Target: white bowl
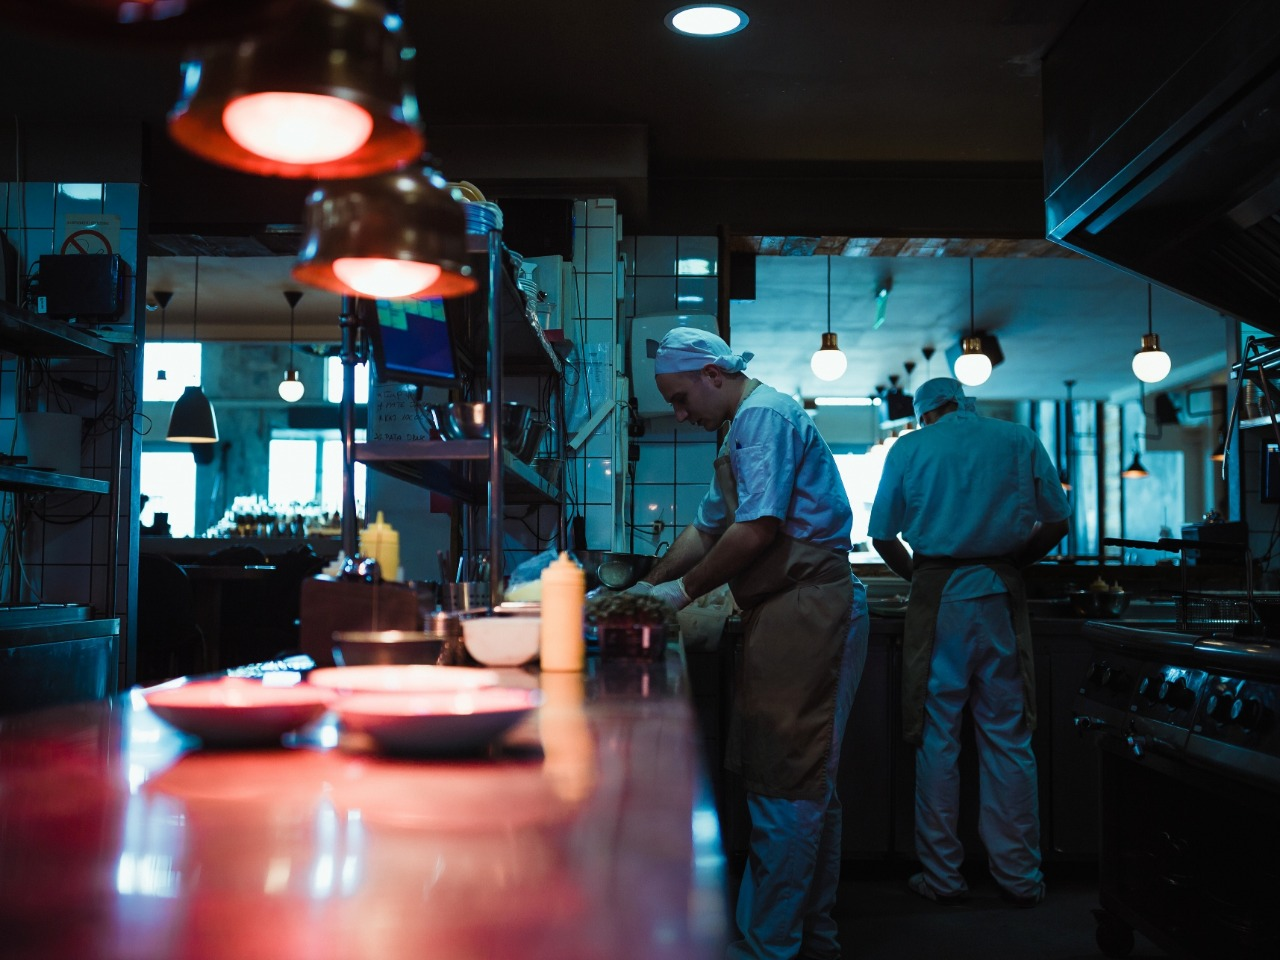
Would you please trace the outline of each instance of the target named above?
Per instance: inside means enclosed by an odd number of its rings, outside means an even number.
[[[536,658],[539,652],[541,616],[495,614],[495,615],[462,619],[462,625],[464,644],[470,656],[484,665],[493,667],[522,665]]]

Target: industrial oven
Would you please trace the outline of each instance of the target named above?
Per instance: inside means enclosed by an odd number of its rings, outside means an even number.
[[[1096,620],[1086,623],[1083,636],[1093,644],[1093,658],[1075,701],[1075,724],[1095,738],[1099,768],[1100,840],[1097,943],[1107,957],[1124,957],[1132,948],[1136,929],[1173,957],[1273,959],[1280,956],[1280,914],[1274,906],[1280,887],[1280,642],[1267,638],[1248,616],[1243,624],[1230,625],[1213,597],[1183,598],[1180,621],[1164,631]],[[1192,623],[1200,611],[1210,611],[1222,621],[1211,626]],[[1239,603],[1235,597],[1223,597],[1221,604]]]

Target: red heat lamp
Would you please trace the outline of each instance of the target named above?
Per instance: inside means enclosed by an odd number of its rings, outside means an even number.
[[[250,174],[291,178],[328,179],[366,176],[400,167],[421,155],[426,141],[419,128],[418,104],[404,76],[414,51],[401,43],[399,18],[388,16],[384,5],[374,0],[304,0],[284,7],[259,30],[236,43],[207,47],[199,58],[183,64],[183,91],[167,122],[171,138],[197,157]]]
[[[341,294],[375,299],[444,298],[469,294],[479,286],[466,259],[466,213],[441,176],[429,167],[420,165],[376,176],[319,184],[305,200],[304,234],[292,275],[300,282]]]

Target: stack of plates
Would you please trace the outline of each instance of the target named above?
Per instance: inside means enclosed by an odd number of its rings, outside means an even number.
[[[471,234],[486,234],[493,230],[501,230],[503,225],[503,219],[501,210],[497,204],[487,201],[463,202],[466,219],[467,232]]]

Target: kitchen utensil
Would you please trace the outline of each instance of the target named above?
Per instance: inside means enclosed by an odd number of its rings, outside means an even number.
[[[210,745],[245,745],[277,743],[281,735],[304,725],[322,714],[335,697],[331,691],[305,684],[289,686],[265,685],[260,681],[242,678],[223,677],[217,680],[186,683],[175,687],[158,687],[142,694],[150,709],[163,720],[179,729],[197,736]]]
[[[446,636],[428,632],[389,630],[385,631],[344,631],[334,633],[333,660],[339,666],[354,666],[376,664],[439,664],[448,639]]]
[[[514,666],[528,663],[539,655],[541,617],[521,614],[493,614],[495,615],[466,618],[462,622],[463,641],[468,654],[478,662],[487,666]]]
[[[550,422],[542,419],[531,419],[522,441],[517,449],[513,450],[514,455],[523,463],[532,463],[550,426]]]
[[[459,612],[487,606],[489,602],[489,583],[485,580],[442,583],[439,599],[440,606],[447,611]]]
[[[334,707],[345,729],[367,734],[383,751],[397,753],[469,753],[485,747],[541,703],[541,691],[533,689],[493,687],[483,689],[446,693],[394,693],[360,694],[340,699]]]
[[[488,418],[488,404],[483,402],[460,402],[447,405],[441,426],[449,439],[460,440],[486,439],[489,435]],[[533,415],[531,408],[523,404],[510,402],[504,404],[501,416],[501,430],[504,447],[513,453],[524,443]]]
[[[641,580],[652,569],[658,558],[651,555],[606,552],[596,570],[599,583],[614,590],[625,590]]]

